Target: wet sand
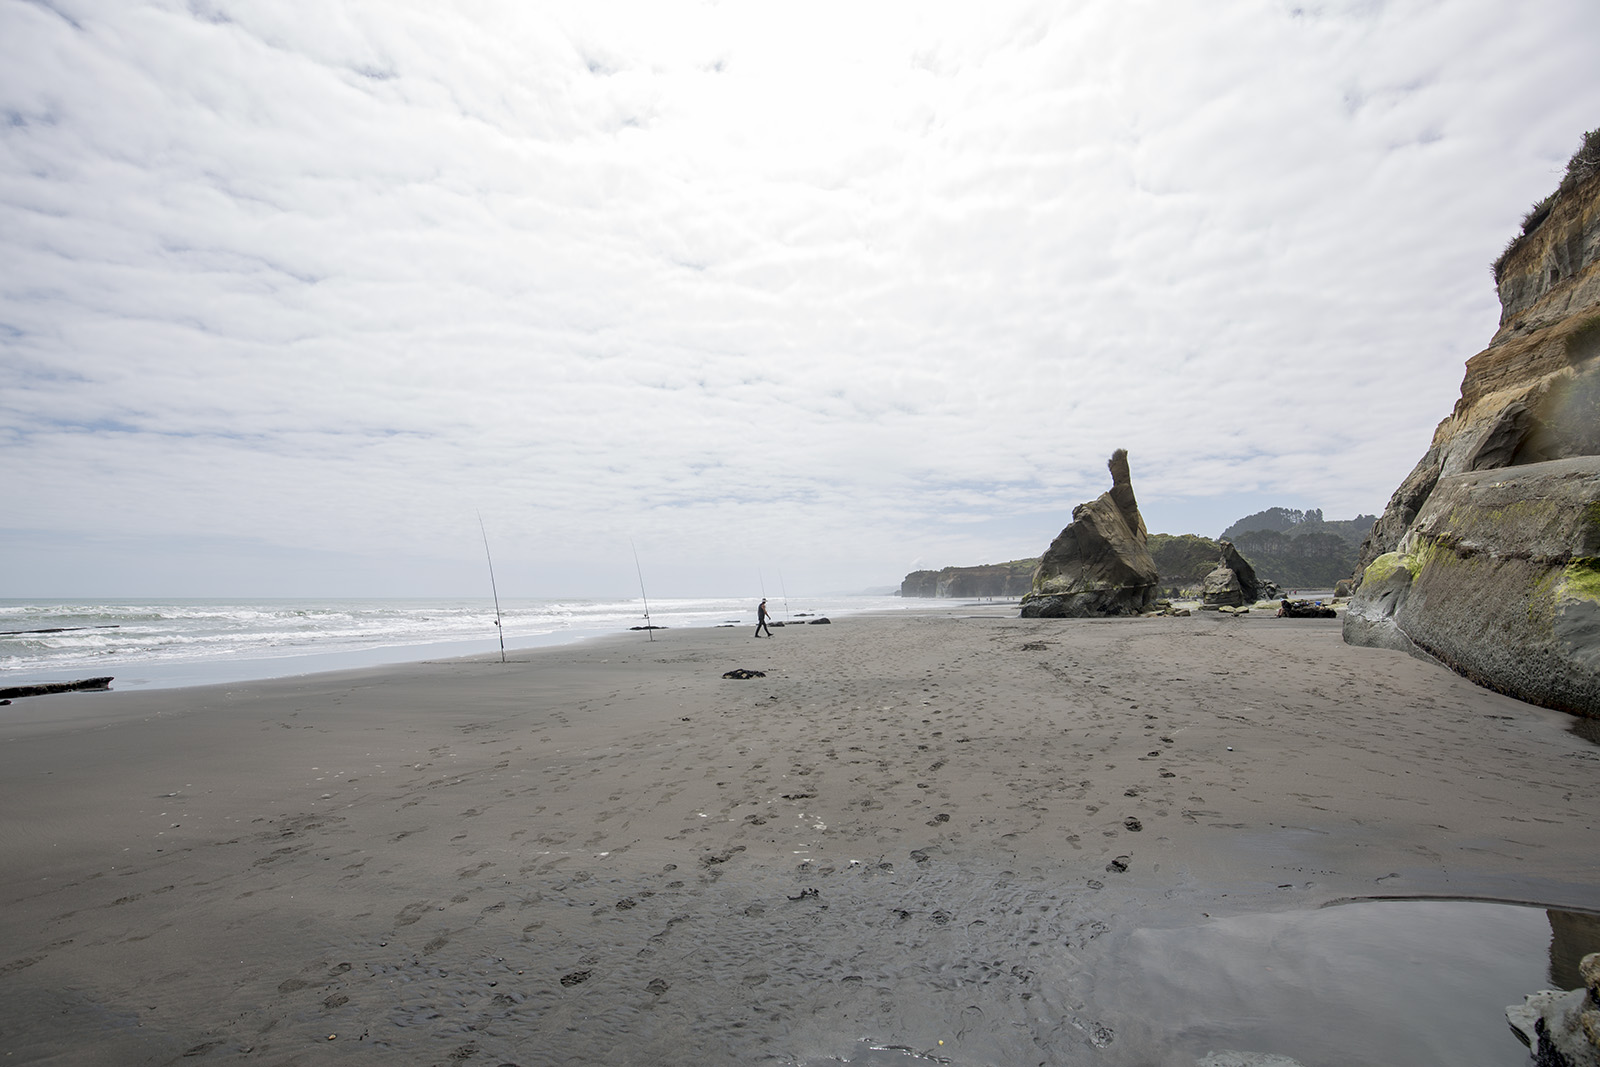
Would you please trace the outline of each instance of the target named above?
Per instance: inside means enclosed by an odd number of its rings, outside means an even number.
[[[8,1063],[707,1064],[891,1062],[865,1045],[896,1046],[959,1063],[1195,1063],[1194,1052],[1163,1043],[1160,1005],[1132,1002],[1119,953],[1135,934],[1373,895],[1491,898],[1600,909],[1600,748],[1569,731],[1569,718],[1516,702],[1398,653],[1344,646],[1336,622],[1251,616],[1097,621],[1020,620],[1003,604],[786,627],[755,641],[746,627],[633,634],[535,652],[216,687],[35,697],[0,709],[0,1027]],[[723,680],[732,668],[765,670],[765,679]]]

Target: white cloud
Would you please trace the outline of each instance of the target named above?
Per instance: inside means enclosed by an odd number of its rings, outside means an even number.
[[[574,574],[599,584],[630,533],[684,583],[748,585],[747,570],[782,559],[824,586],[891,583],[913,564],[971,563],[1038,552],[1079,501],[1102,491],[1109,450],[1129,447],[1140,500],[1177,530],[1224,500],[1321,507],[1331,516],[1379,510],[1454,399],[1464,360],[1487,342],[1498,313],[1486,268],[1530,202],[1548,192],[1583,128],[1599,14],[1589,4],[1079,3],[1064,13],[1036,7],[652,4],[434,5],[56,0],[0,8],[0,485],[13,508],[0,592],[44,593],[82,579],[39,544],[92,542],[118,558],[146,558],[165,542],[271,546],[269,566],[350,550],[411,561],[367,592],[451,591],[481,508],[531,585]],[[239,573],[237,592],[276,580]]]

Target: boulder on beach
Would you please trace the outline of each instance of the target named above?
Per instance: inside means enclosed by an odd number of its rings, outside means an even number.
[[[1250,563],[1238,552],[1230,541],[1224,540],[1219,542],[1220,554],[1219,565],[1204,578],[1202,596],[1203,604],[1221,606],[1237,606],[1254,604],[1261,596],[1261,585]]]
[[[1600,131],[1592,131],[1572,165],[1556,193],[1534,213],[1494,268],[1503,315],[1489,347],[1468,361],[1459,401],[1437,428],[1429,449],[1397,490],[1362,547],[1355,589],[1345,616],[1343,634],[1348,643],[1400,649],[1438,661],[1484,686],[1542,706],[1600,718]]]
[[[1107,463],[1114,482],[1111,489],[1096,499],[1074,507],[1071,523],[1053,540],[1034,573],[1031,592],[1022,599],[1022,617],[1078,617],[1136,615],[1147,611],[1155,599],[1159,573],[1147,548],[1148,534],[1133,494],[1127,450],[1117,449]]]

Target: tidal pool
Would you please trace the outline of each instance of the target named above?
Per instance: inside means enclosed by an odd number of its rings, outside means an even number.
[[[1532,1059],[1505,1021],[1504,1009],[1536,989],[1580,986],[1577,964],[1585,953],[1600,950],[1600,915],[1497,902],[1411,899],[1356,901],[1313,910],[1236,916],[1187,927],[1138,930],[1129,935],[1095,981],[1095,999],[1118,1035],[1103,1063],[1194,1065],[1213,1053],[1238,1051],[1287,1057],[1306,1067],[1435,1063],[1464,1067],[1525,1067]]]

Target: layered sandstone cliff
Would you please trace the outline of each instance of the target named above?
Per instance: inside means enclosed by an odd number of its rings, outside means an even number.
[[[902,582],[900,596],[905,597],[1019,597],[1031,591],[1033,573],[1038,563],[1038,559],[1026,559],[997,564],[913,571],[906,575]]]
[[[1600,158],[1586,160],[1580,152],[1555,196],[1532,212],[1526,230],[1495,266],[1502,318],[1489,347],[1468,361],[1459,401],[1435,431],[1431,446],[1395,493],[1361,549],[1357,574],[1359,585],[1344,622],[1347,642],[1403,649],[1435,658],[1474,680],[1533,703],[1600,717]],[[1585,139],[1585,150],[1600,156],[1599,132]]]

